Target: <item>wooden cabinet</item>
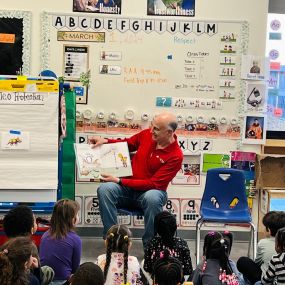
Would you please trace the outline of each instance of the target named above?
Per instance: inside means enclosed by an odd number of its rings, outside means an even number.
[[[271,139],[267,139],[265,145],[262,145],[261,149],[261,153],[268,154],[281,154],[285,155],[285,140],[279,140]]]

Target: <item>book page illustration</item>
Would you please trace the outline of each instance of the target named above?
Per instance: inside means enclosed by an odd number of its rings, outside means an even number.
[[[87,144],[75,144],[76,157],[79,175],[80,178],[91,178],[96,179],[100,178],[100,173],[109,174],[119,177],[132,175],[131,163],[128,148],[126,142],[119,142],[121,143],[105,144],[95,148],[91,148],[91,146]]]

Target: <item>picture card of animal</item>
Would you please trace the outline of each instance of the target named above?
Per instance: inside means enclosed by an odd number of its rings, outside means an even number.
[[[86,178],[99,179],[101,174],[101,173],[108,174],[118,177],[128,176],[132,176],[132,170],[129,152],[128,147],[126,142],[117,142],[119,143],[104,144],[97,147],[93,148],[88,144],[74,144],[75,151],[79,178]]]
[[[28,132],[24,132],[17,130],[9,130],[11,131],[3,132],[1,134],[1,149],[4,150],[29,150],[30,148],[30,133]]]

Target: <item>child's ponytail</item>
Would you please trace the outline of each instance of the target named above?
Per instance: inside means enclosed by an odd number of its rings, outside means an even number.
[[[125,246],[124,247],[124,284],[127,284],[127,279],[128,263],[128,252],[129,238],[126,234],[124,237]]]
[[[104,269],[104,276],[105,280],[106,280],[110,264],[111,260],[112,251],[114,240],[114,235],[115,234],[111,233],[107,236],[107,241],[106,239],[107,244],[106,259],[106,263]]]
[[[107,277],[107,276],[109,268],[111,261],[112,253],[115,252],[119,252],[124,254],[124,284],[127,284],[128,261],[128,253],[129,245],[131,241],[131,233],[129,229],[124,225],[114,225],[109,230],[108,229],[106,243],[107,241],[106,263],[104,269],[104,276],[106,281]]]
[[[11,280],[12,280],[13,270],[13,266],[9,259],[7,255],[8,253],[8,251],[5,247],[0,253],[0,278],[1,284],[10,284]]]

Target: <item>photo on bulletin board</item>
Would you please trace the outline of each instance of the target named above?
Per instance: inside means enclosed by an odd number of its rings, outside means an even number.
[[[185,155],[182,164],[181,168],[173,179],[172,182],[173,185],[200,185],[201,180],[200,177],[200,163],[201,159],[200,155],[193,155],[189,156]]]
[[[266,136],[266,117],[264,116],[258,115],[256,116],[252,115],[250,116],[245,116],[244,119],[244,126],[242,138],[242,142],[245,144],[265,144]]]
[[[147,0],[147,15],[168,16],[183,16],[194,17],[195,15],[195,1],[197,0]]]
[[[112,14],[121,14],[121,0],[73,0],[73,12],[86,12],[93,13]]]
[[[264,57],[259,56],[247,55],[243,55],[242,58],[241,73],[241,77],[242,79],[255,80],[267,80],[269,76],[269,59]]]
[[[246,86],[245,103],[245,112],[255,111],[256,112],[263,112],[265,111],[267,96],[267,83],[263,82],[258,81],[260,82],[247,82]]]
[[[89,64],[89,46],[69,45],[64,45],[63,47],[64,51],[63,60],[63,74],[65,79],[68,80],[79,80],[82,73],[87,73]]]

